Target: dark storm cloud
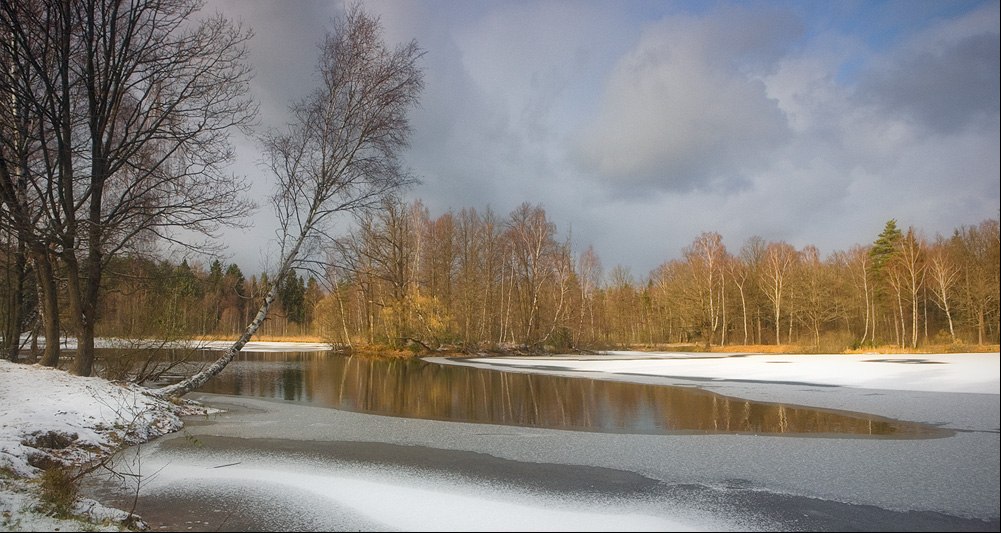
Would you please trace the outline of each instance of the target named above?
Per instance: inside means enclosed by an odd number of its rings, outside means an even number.
[[[215,10],[255,31],[249,46],[249,61],[254,67],[255,73],[251,88],[261,105],[261,120],[264,127],[278,127],[286,122],[288,106],[303,97],[316,86],[319,80],[316,69],[322,38],[331,27],[331,22],[340,12],[341,4],[337,2],[314,0],[280,1],[265,0],[216,0],[206,4],[206,11]]]
[[[971,124],[996,128],[997,122],[989,119],[997,116],[999,109],[999,60],[999,34],[995,31],[967,37],[933,50],[907,51],[887,68],[869,73],[860,85],[859,96],[862,101],[875,103],[896,114],[906,116],[942,133],[952,133]]]

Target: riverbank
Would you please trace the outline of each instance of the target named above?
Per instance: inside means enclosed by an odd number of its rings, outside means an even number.
[[[73,500],[73,478],[106,460],[124,445],[139,444],[182,428],[181,416],[206,411],[189,403],[177,404],[146,395],[144,387],[110,382],[99,378],[81,378],[56,369],[34,365],[15,364],[4,360],[0,362],[0,459],[0,527],[6,530],[67,531],[93,529],[114,531],[134,527],[129,513],[106,507],[91,499]],[[45,483],[45,471],[50,471],[51,483]]]

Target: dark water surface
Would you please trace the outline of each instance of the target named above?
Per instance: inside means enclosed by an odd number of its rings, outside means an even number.
[[[338,355],[330,352],[266,353],[249,352],[241,354],[218,376],[201,388],[201,392],[286,400],[356,412],[399,417],[586,431],[639,434],[720,433],[897,438],[932,438],[949,436],[953,432],[924,424],[893,420],[868,414],[751,401],[720,395],[693,387],[666,386],[500,371],[452,365],[433,364],[417,359],[396,359]],[[204,361],[212,361],[218,354],[205,352]]]

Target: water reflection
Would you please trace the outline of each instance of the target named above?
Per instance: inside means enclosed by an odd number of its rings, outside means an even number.
[[[752,433],[756,434],[872,436],[896,438],[928,438],[952,435],[949,431],[922,424],[892,420],[870,415],[743,400],[696,389],[500,371],[451,365],[437,365],[414,359],[387,359],[317,353],[243,353],[224,372],[199,389],[204,392],[281,399],[366,413],[415,418],[603,432],[646,434],[702,433]],[[206,360],[216,356],[206,353]]]

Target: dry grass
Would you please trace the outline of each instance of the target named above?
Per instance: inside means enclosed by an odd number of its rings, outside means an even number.
[[[915,349],[907,348],[902,348],[896,345],[888,345],[855,349],[845,349],[837,351],[819,351],[810,346],[796,345],[739,345],[713,346],[711,352],[744,352],[778,354],[840,353],[845,354],[867,354],[871,353],[888,354],[915,354],[966,353],[991,353],[999,351],[999,345],[935,344],[928,344]]]
[[[852,354],[878,353],[882,354],[933,353],[993,353],[999,351],[999,344],[985,345],[953,343],[951,344],[929,344],[913,349],[890,345],[852,349],[817,349],[811,346],[794,344],[772,345],[742,345],[730,344],[723,346],[713,346],[707,351],[716,353],[723,352],[741,352],[775,354],[843,353]],[[353,354],[373,357],[408,358],[420,355],[410,350],[391,348],[379,345],[354,345],[351,350]],[[615,348],[645,352],[706,352],[702,344],[678,343],[672,344],[638,345]],[[266,342],[299,342],[320,343],[328,341],[318,336],[301,335],[295,336],[255,335],[252,340]],[[234,340],[236,335],[205,335],[196,337],[196,340]],[[469,355],[462,352],[447,355]]]
[[[903,348],[893,345],[870,348],[862,348],[854,350],[845,350],[844,353],[851,354],[876,353],[889,354],[897,354],[920,353],[926,354],[947,353],[990,353],[999,352],[999,344],[987,345],[953,343],[955,344],[930,344],[925,346],[921,346],[915,349]]]
[[[383,346],[375,345],[356,345],[352,347],[350,354],[367,357],[398,358],[412,358],[422,355],[410,350],[395,349]]]
[[[714,346],[709,350],[712,352],[745,352],[758,353],[777,354],[806,353],[807,348],[803,346],[785,344],[783,345],[736,345]]]
[[[714,353],[722,353],[741,352],[771,354],[808,354],[815,353],[860,354],[872,353],[889,354],[907,354],[976,353],[994,353],[999,352],[999,344],[988,344],[984,345],[956,343],[935,343],[920,346],[916,349],[902,348],[896,345],[886,345],[875,347],[866,347],[857,349],[841,348],[828,349],[823,346],[819,349],[808,345],[788,344],[778,345],[765,345],[755,344],[747,345],[729,344],[722,346],[714,345],[708,351]],[[704,345],[698,344],[655,344],[651,345],[638,345],[615,348],[618,349],[645,352],[706,352]]]
[[[41,498],[43,510],[51,513],[57,517],[64,518],[69,516],[77,499],[79,488],[77,478],[69,468],[61,466],[53,466],[43,472],[39,480],[41,491]]]

